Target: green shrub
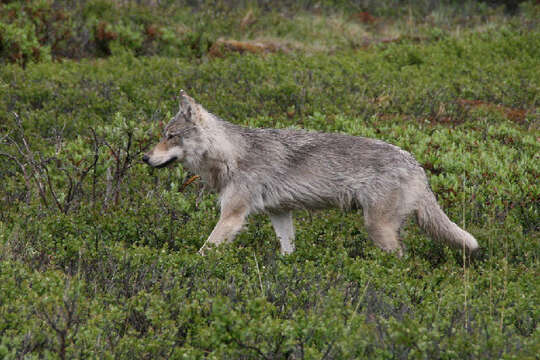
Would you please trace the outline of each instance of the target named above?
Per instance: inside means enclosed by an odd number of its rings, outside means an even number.
[[[8,24],[0,23],[0,57],[19,64],[24,65],[29,62],[37,62],[41,60],[50,60],[50,49],[47,47],[41,47],[35,33],[35,25],[32,23],[25,23],[21,24],[14,23]]]

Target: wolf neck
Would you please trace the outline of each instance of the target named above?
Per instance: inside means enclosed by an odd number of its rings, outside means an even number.
[[[238,161],[242,156],[245,151],[245,144],[243,138],[235,129],[236,125],[227,122],[218,118],[207,111],[201,106],[199,110],[200,119],[201,141],[201,154],[198,160],[197,169],[192,169],[198,171],[202,178],[213,188],[219,192],[234,174],[237,168]]]

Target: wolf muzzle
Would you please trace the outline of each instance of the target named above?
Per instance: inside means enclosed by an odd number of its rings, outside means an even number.
[[[170,164],[177,160],[177,157],[175,156],[172,157],[166,161],[160,164],[156,165],[152,164],[150,161],[150,156],[149,156],[145,154],[142,159],[146,164],[152,167],[157,168],[161,168],[165,167]]]

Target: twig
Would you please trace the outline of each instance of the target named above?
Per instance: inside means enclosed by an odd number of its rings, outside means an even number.
[[[255,260],[256,268],[258,276],[259,282],[260,287],[262,296],[265,296],[262,283],[259,267],[257,259],[255,253],[253,253],[254,258]]]
[[[263,353],[260,349],[254,346],[246,344],[241,341],[233,335],[233,333],[228,325],[227,324],[226,329],[227,333],[231,336],[231,338],[235,343],[241,347],[254,351],[260,355],[263,359],[269,360],[270,358]]]
[[[333,341],[329,343],[328,347],[325,353],[321,359],[322,360],[326,359],[330,353],[330,352],[333,347],[333,346],[336,341],[336,339],[333,340]]]
[[[4,156],[12,160],[18,165],[22,172],[25,183],[26,188],[28,193],[32,192],[31,191],[31,187],[30,180],[25,167],[16,157],[10,154],[6,153],[0,152],[0,156]],[[30,199],[28,195],[27,197],[27,204],[29,200]]]
[[[179,192],[183,192],[187,187],[188,186],[196,180],[200,178],[200,176],[198,175],[194,175],[184,182],[179,190]]]
[[[36,182],[38,189],[39,194],[44,204],[47,209],[49,207],[44,188],[45,187],[39,178],[35,173],[39,173],[39,169],[36,167],[34,158],[25,139],[24,133],[19,121],[17,121],[19,128],[20,134],[25,144],[27,150],[26,154],[25,152],[13,138],[7,137],[7,138],[15,147],[23,159],[31,166],[33,170],[31,174],[28,178],[32,177]],[[16,119],[18,119],[18,114],[14,113],[16,115]],[[17,160],[16,160],[19,165],[22,164]],[[20,169],[25,169],[23,165]],[[22,171],[25,173],[27,172],[24,170]]]
[[[348,319],[347,332],[349,332],[352,324],[352,321],[356,314],[361,302],[362,302],[364,298],[368,288],[370,284],[370,280],[368,280],[363,292],[362,293],[358,300],[354,310],[349,320]]]
[[[94,129],[95,128],[90,128],[91,131],[93,135],[94,141],[94,161],[92,165],[94,171],[93,172],[92,193],[92,201],[95,206],[96,198],[96,193],[97,171],[97,163],[99,159],[99,151],[98,140],[97,135]]]
[[[51,178],[49,174],[47,166],[43,166],[46,176],[48,185],[49,185],[49,190],[58,209],[58,210],[62,211],[62,207],[55,192],[54,191],[51,181]],[[69,190],[71,193],[71,183],[72,185],[71,177],[69,177],[70,183],[70,190]]]

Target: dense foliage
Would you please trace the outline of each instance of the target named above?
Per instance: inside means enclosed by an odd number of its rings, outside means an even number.
[[[57,2],[45,1],[4,2],[0,7],[0,267],[0,358],[187,358],[282,359],[417,358],[421,359],[536,358],[540,348],[539,225],[540,121],[540,5],[526,1],[512,17],[503,8],[467,2],[429,2],[431,7],[395,6],[394,2],[282,2],[283,11],[275,11],[262,2],[231,6],[226,0],[215,6],[194,0],[189,6],[168,2]],[[291,256],[279,256],[277,240],[266,216],[254,216],[237,240],[202,257],[196,253],[218,219],[215,195],[207,193],[180,165],[154,171],[140,161],[141,154],[158,140],[163,125],[177,109],[177,95],[181,88],[222,118],[245,126],[296,127],[380,138],[410,151],[425,167],[438,200],[450,217],[477,237],[483,253],[472,261],[459,252],[428,239],[411,219],[403,235],[408,254],[402,259],[381,252],[368,241],[361,214],[332,211],[296,213],[297,251]]]

